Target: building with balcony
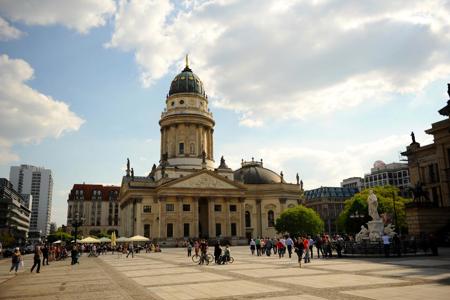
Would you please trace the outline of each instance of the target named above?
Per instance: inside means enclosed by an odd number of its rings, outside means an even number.
[[[359,190],[357,191],[362,191],[360,190],[364,189],[364,179],[360,177],[351,177],[346,179],[345,179],[340,183],[341,187],[346,188],[355,188]]]
[[[5,178],[0,178],[0,232],[9,234],[14,237],[16,244],[23,244],[27,240],[30,227],[31,207],[26,202],[18,192],[14,189],[12,184]]]
[[[82,220],[82,226],[77,230],[80,236],[96,235],[102,232],[110,234],[113,231],[118,232],[119,226],[119,203],[118,198],[120,187],[116,186],[105,186],[97,184],[74,184],[68,196],[67,229],[70,233],[73,230],[72,225],[73,222]]]
[[[360,191],[355,187],[348,188],[346,187],[321,187],[313,190],[308,190],[304,192],[304,202],[305,206],[314,209],[321,217],[325,224],[325,231],[331,234],[340,232],[336,222],[338,217],[344,209],[344,202]]]

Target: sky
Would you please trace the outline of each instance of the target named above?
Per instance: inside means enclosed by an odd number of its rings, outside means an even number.
[[[417,1],[369,0],[365,1],[305,0],[292,1],[238,0],[197,1],[133,0],[0,0],[0,177],[9,178],[9,167],[26,163],[52,169],[54,180],[52,219],[59,226],[66,222],[68,194],[73,184],[83,183],[120,185],[128,156],[137,176],[144,176],[159,159],[159,120],[172,78],[184,67],[184,55],[189,54],[190,66],[203,82],[210,101],[210,108],[216,121],[214,153],[217,165],[222,154],[232,169],[239,168],[241,160],[264,159],[264,167],[283,173],[287,181],[294,182],[298,172],[306,189],[339,185],[343,178],[367,174],[376,159],[390,163],[404,158],[399,155],[411,141],[410,132],[414,131],[418,142],[424,145],[432,142],[432,137],[423,132],[442,117],[437,112],[448,100],[446,83],[450,81],[450,1],[439,0]]]

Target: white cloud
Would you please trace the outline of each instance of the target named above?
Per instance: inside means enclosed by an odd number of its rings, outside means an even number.
[[[405,145],[410,144],[410,139],[409,135],[392,135],[358,144],[338,143],[331,144],[327,147],[322,146],[315,148],[308,146],[289,144],[272,143],[268,146],[263,144],[255,145],[243,145],[237,149],[234,145],[230,145],[221,150],[227,154],[226,160],[229,166],[235,169],[239,168],[242,155],[247,155],[242,153],[242,149],[253,149],[249,150],[255,155],[255,160],[264,159],[264,167],[268,168],[277,173],[283,171],[285,178],[288,182],[295,182],[295,176],[298,172],[303,181],[306,189],[316,188],[320,186],[339,186],[341,180],[349,177],[358,176],[362,176],[370,171],[373,163],[377,160],[383,160],[387,163],[394,161],[398,161],[398,154],[402,151],[406,150]],[[251,158],[246,156],[245,161]]]
[[[52,25],[59,24],[75,30],[81,33],[86,33],[92,28],[102,26],[106,23],[107,18],[115,12],[116,6],[113,0],[41,0],[37,1],[31,0],[0,0],[0,12],[6,17],[11,20],[23,22],[29,25]]]
[[[29,64],[25,61],[20,59],[12,59],[5,55],[0,55],[0,158],[0,163],[4,163],[8,161],[17,160],[18,156],[12,152],[11,148],[14,144],[23,143],[36,143],[47,137],[59,137],[65,132],[78,130],[84,121],[69,109],[69,107],[66,103],[56,100],[33,89],[24,82],[33,78],[33,70]]]
[[[450,72],[450,1],[437,0],[427,1],[339,1],[335,0],[311,1],[227,1],[186,1],[183,6],[176,6],[167,0],[153,1],[135,1],[121,0],[115,15],[115,29],[108,46],[134,52],[137,64],[141,67],[143,85],[149,85],[166,75],[180,70],[184,53],[191,53],[192,68],[203,79],[208,93],[216,106],[237,111],[242,114],[241,124],[245,126],[261,126],[270,119],[301,119],[317,113],[330,113],[371,102],[389,101],[396,94],[419,92],[436,79],[445,78]]]
[[[21,31],[16,28],[11,26],[6,20],[0,17],[0,41],[5,41],[15,39],[17,39],[23,35]]]

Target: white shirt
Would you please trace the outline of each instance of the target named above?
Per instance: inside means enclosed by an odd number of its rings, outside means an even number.
[[[382,237],[384,246],[385,245],[389,245],[390,243],[390,239],[389,241],[390,237],[388,235],[383,235]]]

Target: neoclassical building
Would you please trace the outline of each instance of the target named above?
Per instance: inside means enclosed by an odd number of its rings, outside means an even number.
[[[242,161],[240,169],[234,171],[228,167],[223,157],[217,166],[214,155],[214,118],[208,107],[208,99],[201,80],[192,72],[186,60],[186,67],[172,80],[169,93],[166,98],[166,107],[161,115],[160,123],[161,140],[159,165],[154,165],[148,176],[135,176],[128,159],[126,175],[122,179],[119,197],[120,205],[120,234],[125,236],[140,235],[170,243],[187,238],[227,238],[234,243],[258,236],[274,236],[276,232],[274,226],[275,220],[284,209],[298,205],[302,191],[302,184],[297,177],[297,184],[286,183],[282,173],[279,175],[263,166],[263,161]]]

